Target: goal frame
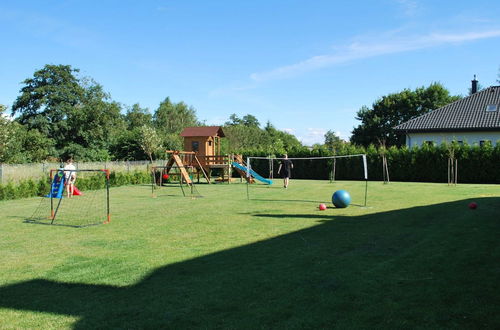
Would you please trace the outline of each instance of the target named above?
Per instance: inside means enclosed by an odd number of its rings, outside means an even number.
[[[99,222],[91,224],[72,227],[83,227],[100,224],[106,224],[111,222],[110,203],[110,195],[109,191],[110,185],[110,170],[106,169],[83,169],[69,170],[62,168],[57,169],[50,169],[50,179],[51,191],[49,192],[50,200],[50,208],[51,213],[50,215],[51,225],[54,225],[54,222],[56,219],[58,211],[63,199],[63,196],[61,198],[55,197],[52,192],[52,186],[54,178],[54,173],[62,172],[63,177],[65,172],[75,173],[86,172],[102,173],[105,177],[106,201],[106,218],[103,222]],[[62,195],[64,196],[64,190],[66,190],[67,184],[65,179]],[[58,199],[55,207],[54,199]]]
[[[361,157],[363,162],[364,178],[365,184],[364,207],[368,206],[367,205],[368,183],[368,173],[367,158],[366,154],[354,154],[350,155],[336,155],[332,156],[312,157],[292,157],[288,158],[278,157],[267,157],[251,156],[247,156],[247,167],[246,174],[247,178],[251,176],[250,172],[252,168],[251,163],[252,158],[253,159],[268,160],[274,164],[274,160],[280,161],[284,159],[292,160],[310,160],[331,159],[335,160],[332,167],[333,182],[336,179],[334,178],[335,172],[335,164],[337,159],[359,157]],[[249,180],[247,180],[247,199],[251,199],[249,197]],[[332,182],[332,179],[329,180]]]

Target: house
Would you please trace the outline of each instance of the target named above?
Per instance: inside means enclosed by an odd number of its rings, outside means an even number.
[[[220,126],[202,126],[198,127],[187,127],[181,132],[180,136],[184,138],[184,150],[197,152],[198,155],[203,156],[211,156],[220,155],[220,138],[225,136]]]
[[[394,127],[395,131],[406,135],[406,144],[408,147],[421,146],[426,143],[433,143],[440,144],[444,142],[456,141],[460,143],[466,142],[471,145],[477,144],[481,145],[489,140],[493,145],[500,143],[500,86],[493,86],[477,92],[477,82],[474,78],[472,82],[472,93],[471,95],[408,121]]]

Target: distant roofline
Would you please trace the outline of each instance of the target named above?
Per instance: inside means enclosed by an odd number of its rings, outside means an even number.
[[[464,100],[469,98],[476,97],[480,94],[486,94],[489,90],[493,91],[496,89],[500,89],[500,85],[496,85],[494,86],[490,86],[475,93],[467,96],[438,108],[404,122],[400,124],[393,127],[394,131],[399,133],[410,132],[451,132],[458,131],[462,132],[467,131],[499,131],[500,127],[489,127],[479,126],[475,127],[445,128],[440,128],[436,127],[430,128],[404,128],[416,121],[418,122],[413,125],[415,126],[426,117],[431,116],[436,112],[442,111],[442,109],[453,107],[457,103],[464,102]],[[500,104],[500,102],[496,103],[491,104]]]

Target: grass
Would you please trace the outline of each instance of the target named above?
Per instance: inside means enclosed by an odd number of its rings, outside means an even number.
[[[23,222],[40,202],[37,198],[0,202],[0,328],[132,328],[249,328],[342,328],[468,328],[499,329],[500,278],[500,187],[496,185],[460,185],[453,187],[441,184],[403,183],[370,183],[367,207],[359,206],[364,204],[364,183],[340,182],[334,183],[293,180],[289,189],[256,185],[250,187],[248,201],[245,184],[199,185],[198,190],[205,197],[196,199],[183,197],[178,186],[164,189],[153,199],[148,185],[111,188],[112,224],[82,228],[30,224]],[[318,203],[329,202],[333,190],[345,189],[351,192],[354,204],[345,209],[317,210]],[[479,204],[478,210],[469,210],[467,204],[474,200]]]

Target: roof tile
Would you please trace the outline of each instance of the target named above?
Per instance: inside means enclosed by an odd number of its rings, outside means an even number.
[[[394,127],[396,131],[420,132],[429,131],[443,131],[456,130],[465,131],[469,130],[473,131],[482,130],[500,130],[500,86],[493,86],[420,116]],[[486,107],[491,104],[496,104],[498,109],[493,112],[487,112]]]

